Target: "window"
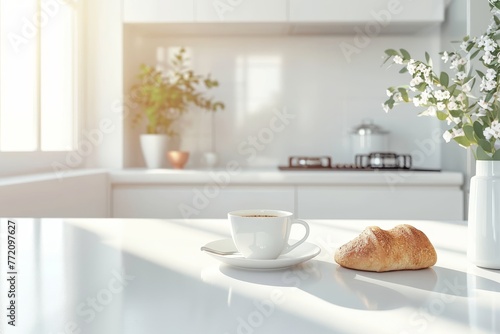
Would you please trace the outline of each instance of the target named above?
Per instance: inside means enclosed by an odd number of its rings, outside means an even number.
[[[0,0],[0,152],[40,152],[71,151],[75,147],[77,123],[77,86],[76,82],[78,69],[77,63],[78,21],[78,0]]]

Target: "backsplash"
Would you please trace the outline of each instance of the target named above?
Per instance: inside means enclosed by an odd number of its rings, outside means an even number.
[[[404,84],[406,78],[382,64],[383,51],[387,48],[405,48],[417,57],[424,56],[424,50],[435,56],[440,50],[439,29],[413,35],[384,35],[365,40],[362,48],[354,35],[329,36],[182,37],[164,37],[142,35],[128,27],[125,32],[124,69],[125,89],[130,88],[141,62],[165,67],[166,61],[179,46],[185,46],[190,54],[192,67],[199,73],[211,73],[221,85],[209,93],[226,104],[226,110],[212,114],[193,109],[183,123],[181,148],[190,151],[192,156],[186,168],[203,168],[201,154],[214,149],[219,157],[219,166],[224,166],[227,161],[236,160],[244,167],[274,167],[285,164],[289,155],[330,155],[335,163],[353,162],[350,146],[350,131],[365,118],[372,118],[374,122],[390,132],[390,149],[397,153],[414,154],[415,166],[440,169],[441,149],[440,140],[441,132],[439,123],[434,119],[416,116],[417,111],[411,106],[403,106],[389,114],[384,113],[380,105],[386,99],[385,88],[398,83]],[[125,167],[144,167],[138,137],[143,128],[131,126],[129,117],[125,129]],[[435,64],[440,64],[436,56]]]

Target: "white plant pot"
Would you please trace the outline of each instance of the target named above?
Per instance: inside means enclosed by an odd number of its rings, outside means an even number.
[[[164,168],[166,160],[166,153],[168,149],[168,136],[160,134],[143,134],[140,136],[140,140],[142,151],[147,168]]]
[[[476,175],[471,178],[471,182],[469,204],[468,229],[468,255],[470,260],[477,266],[491,269],[500,269],[500,161],[476,161]]]

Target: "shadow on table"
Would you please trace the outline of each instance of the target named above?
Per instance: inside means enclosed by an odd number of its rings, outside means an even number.
[[[356,271],[358,275],[372,281],[381,281],[402,286],[410,287],[422,290],[438,292],[443,294],[461,297],[467,297],[471,294],[469,290],[483,290],[493,292],[500,292],[500,283],[494,281],[474,274],[438,266],[435,266],[430,268],[421,270],[414,270],[400,271],[381,273]]]
[[[416,311],[410,315],[408,324],[409,328],[414,324],[410,320],[435,319],[437,315],[459,323],[468,328],[475,328],[497,333],[500,328],[497,319],[497,311],[500,304],[500,283],[469,272],[465,272],[437,266],[421,270],[398,271],[381,273],[360,271],[343,268],[333,263],[316,260],[311,260],[300,265],[284,270],[261,272],[249,271],[223,266],[219,268],[221,273],[231,278],[256,284],[300,289],[303,292],[334,305],[359,310],[388,310],[404,307],[410,307]]]
[[[336,264],[315,260],[311,260],[305,263],[285,270],[265,271],[255,271],[243,270],[223,265],[219,266],[221,273],[231,278],[256,284],[283,287],[294,287],[319,298],[329,303],[348,308],[364,310],[388,310],[398,308],[408,304],[408,299],[398,291],[373,283],[361,280],[356,277],[358,272],[340,267]]]

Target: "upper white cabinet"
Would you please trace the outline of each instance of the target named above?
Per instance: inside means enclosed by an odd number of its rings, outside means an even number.
[[[403,33],[413,33],[430,24],[438,24],[444,21],[447,0],[288,0],[123,0],[123,19],[125,23],[149,23],[150,29],[156,32],[161,31],[166,34],[213,35],[239,35],[251,33],[268,34],[321,34],[354,33],[353,25],[358,26],[368,34],[388,33],[392,32]],[[252,23],[263,23],[258,25]]]
[[[444,19],[445,5],[443,0],[420,0],[418,1],[408,0],[302,0],[289,0],[289,17],[291,22],[326,22],[349,23],[374,22],[379,23],[384,26],[399,22],[429,22],[433,21],[442,22]]]
[[[162,23],[185,22],[194,22],[194,4],[195,0],[124,0],[123,15],[123,21],[127,23]]]
[[[287,0],[211,0],[196,0],[195,21],[198,22],[287,22]]]

